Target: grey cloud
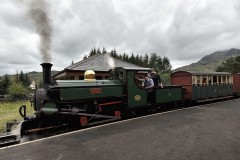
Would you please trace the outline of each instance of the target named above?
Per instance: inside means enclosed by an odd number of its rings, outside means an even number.
[[[80,54],[90,50],[94,46],[98,47],[107,46],[116,46],[122,43],[124,40],[125,33],[124,28],[126,28],[124,24],[117,14],[114,10],[114,8],[111,4],[106,1],[91,1],[87,4],[84,3],[84,1],[74,1],[71,9],[65,10],[66,15],[69,15],[68,19],[62,18],[57,20],[58,25],[58,33],[54,32],[54,40],[57,44],[54,46],[56,50],[60,52],[60,54],[67,54],[72,57],[75,54]],[[61,10],[62,14],[64,14]]]
[[[107,51],[114,48],[121,53],[125,52],[129,54],[134,53],[142,54],[155,52],[162,56],[168,56],[173,63],[173,67],[183,65],[196,61],[206,54],[235,47],[239,49],[240,39],[240,2],[236,0],[205,0],[201,1],[181,0],[130,0],[126,1],[118,0],[111,0],[107,1],[93,0],[89,1],[81,0],[76,1],[72,0],[66,1],[51,0],[49,3],[49,16],[52,23],[52,47],[51,51],[53,67],[55,69],[60,70],[68,66],[72,61],[77,62],[94,47],[106,47]],[[0,58],[3,58],[7,67],[18,68],[22,68],[26,70],[33,69],[31,70],[42,69],[39,65],[42,61],[38,49],[39,39],[34,26],[30,19],[26,15],[26,6],[22,5],[16,0],[9,1],[5,0],[0,5],[0,36]],[[21,63],[19,64],[11,57],[16,57],[16,59],[21,59]],[[24,63],[29,67],[24,67]],[[28,64],[32,65],[30,69]]]
[[[26,13],[25,8],[20,2],[16,0],[12,1],[6,0],[2,0],[0,6],[0,18],[2,23],[10,28],[16,28],[20,30],[24,30],[30,32],[34,32],[34,30],[30,21],[26,16],[25,11]]]
[[[170,41],[173,45],[172,50],[178,51],[179,54],[174,58],[181,60],[182,59],[197,57],[199,58],[205,54],[211,53],[211,51],[225,49],[229,47],[238,47],[225,44],[226,40],[224,39],[217,41],[223,35],[228,35],[228,39],[232,36],[239,36],[239,23],[236,18],[232,18],[234,12],[230,11],[234,8],[230,5],[224,4],[222,0],[215,3],[211,3],[207,5],[199,6],[199,4],[192,4],[192,8],[190,10],[186,4],[180,3],[176,10],[172,24],[168,29],[168,33]]]

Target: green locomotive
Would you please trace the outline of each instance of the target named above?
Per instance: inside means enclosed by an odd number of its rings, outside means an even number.
[[[181,86],[170,86],[162,88],[155,88],[152,95],[153,100],[150,106],[147,102],[147,91],[139,85],[135,79],[136,75],[142,75],[147,73],[151,70],[147,68],[138,69],[134,68],[115,67],[109,71],[110,77],[108,80],[96,80],[94,71],[89,70],[85,72],[85,80],[57,80],[54,85],[51,85],[51,68],[52,64],[48,63],[42,63],[43,71],[43,78],[44,88],[36,90],[34,101],[34,108],[36,112],[36,117],[31,118],[27,118],[23,112],[24,106],[20,107],[20,113],[24,118],[25,120],[22,125],[22,132],[25,133],[30,131],[34,128],[42,128],[62,124],[76,124],[82,126],[120,119],[123,114],[140,109],[145,108],[157,107],[167,103],[172,103],[182,101],[183,97],[183,90]]]

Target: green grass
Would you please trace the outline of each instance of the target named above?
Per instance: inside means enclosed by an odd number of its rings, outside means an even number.
[[[19,121],[24,119],[19,115],[19,114],[18,110],[20,106],[25,105],[27,106],[27,111],[26,109],[27,115],[32,115],[34,114],[34,110],[29,101],[18,101],[16,102],[0,102],[0,133],[6,132],[5,131],[5,127],[7,122],[10,122],[14,120],[18,120]]]

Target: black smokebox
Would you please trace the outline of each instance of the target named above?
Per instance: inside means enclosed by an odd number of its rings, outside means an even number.
[[[42,63],[41,65],[43,69],[43,88],[46,89],[48,88],[51,83],[51,67],[54,66],[50,63]]]

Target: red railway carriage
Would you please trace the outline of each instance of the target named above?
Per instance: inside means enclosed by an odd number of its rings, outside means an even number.
[[[233,77],[230,73],[226,72],[209,72],[189,71],[177,71],[171,74],[171,83],[174,85],[181,85],[185,90],[185,97],[183,98],[194,100],[202,100],[221,97],[232,96],[233,94]]]
[[[184,98],[191,99],[192,99],[192,74],[189,72],[182,71],[178,71],[171,74],[171,84],[174,85],[181,85],[185,90],[185,94]]]
[[[234,93],[238,96],[240,96],[240,73],[235,73],[237,74],[233,74],[233,89]]]

